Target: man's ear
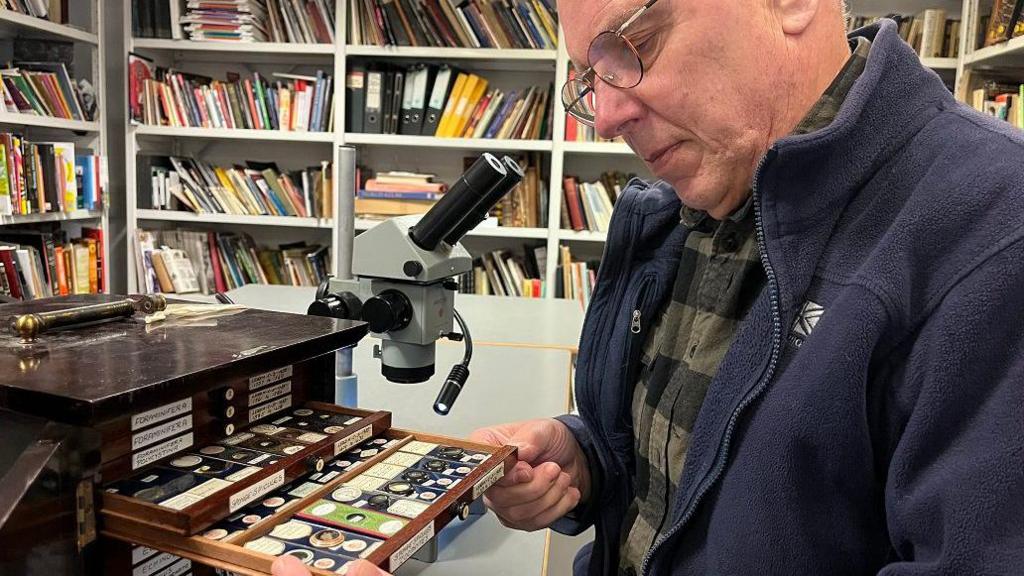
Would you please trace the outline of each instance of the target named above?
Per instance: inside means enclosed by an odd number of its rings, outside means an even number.
[[[783,31],[787,35],[798,35],[804,32],[813,20],[819,9],[820,0],[773,0],[775,12]]]

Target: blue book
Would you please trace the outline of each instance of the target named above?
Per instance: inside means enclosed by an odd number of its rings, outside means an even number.
[[[322,70],[318,70],[316,74],[316,82],[315,82],[311,116],[307,129],[310,131],[319,131],[320,119],[322,112],[324,81],[324,75]]]
[[[546,39],[544,35],[536,28],[533,21],[530,17],[530,10],[523,2],[516,2],[516,7],[519,11],[523,21],[526,25],[529,32],[536,42],[538,46],[546,47],[550,47],[550,43]]]
[[[520,96],[518,92],[514,91],[509,94],[498,112],[493,118],[484,135],[484,138],[494,138],[506,120],[510,112],[514,107]]]
[[[457,9],[462,11],[462,12],[470,26],[475,37],[479,40],[481,47],[488,48],[494,48],[480,21],[476,17],[473,10],[468,2],[462,2]]]
[[[369,191],[361,188],[357,193],[357,197],[364,199],[406,200],[438,201],[442,198],[443,194],[425,191],[423,192],[401,192]]]
[[[75,157],[75,169],[78,182],[80,188],[78,196],[79,207],[88,210],[92,210],[96,209],[97,185],[93,156],[88,156],[79,155]]]

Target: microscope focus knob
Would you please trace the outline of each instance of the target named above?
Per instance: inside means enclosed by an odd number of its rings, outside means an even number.
[[[411,303],[405,295],[395,290],[387,290],[367,300],[362,307],[362,319],[369,323],[370,331],[376,333],[385,333],[406,328],[410,323],[413,311]]]

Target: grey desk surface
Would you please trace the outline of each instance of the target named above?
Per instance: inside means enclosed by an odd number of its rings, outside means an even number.
[[[479,426],[564,413],[566,406],[566,387],[570,360],[567,348],[577,345],[584,315],[577,302],[557,300],[535,300],[458,295],[456,303],[477,342],[520,344],[560,348],[535,350],[479,346],[474,357],[471,382],[450,416],[443,418],[434,415],[429,407],[450,364],[461,355],[462,347],[445,343],[438,346],[438,376],[423,386],[406,386],[387,383],[378,375],[379,364],[369,356],[374,339],[366,339],[353,354],[354,371],[359,375],[360,405],[389,407],[398,426],[463,437]],[[400,568],[396,576],[540,575],[544,570],[548,531],[528,533],[504,529],[491,513],[462,523],[456,521],[440,534],[439,560],[429,565],[412,559]],[[246,286],[228,293],[237,303],[253,307],[302,314],[314,296],[315,289],[278,286]],[[571,553],[586,540],[554,537],[547,575],[555,576],[571,575]],[[517,386],[487,386],[491,381],[515,376]],[[496,376],[489,371],[501,369],[504,373]],[[566,382],[566,385],[551,386],[551,382]],[[510,375],[509,366],[517,367]]]

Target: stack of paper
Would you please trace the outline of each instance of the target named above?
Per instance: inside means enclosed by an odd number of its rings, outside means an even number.
[[[187,0],[186,13],[180,20],[191,40],[241,41],[244,42],[267,41],[266,24],[267,14],[263,0]]]

